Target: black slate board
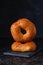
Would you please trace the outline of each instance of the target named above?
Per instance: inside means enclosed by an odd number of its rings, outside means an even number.
[[[25,57],[29,58],[34,56],[39,52],[41,51],[40,42],[38,42],[36,41],[37,46],[37,50],[33,52],[23,52],[25,53],[19,52],[12,52],[10,49],[10,47],[5,48],[3,51],[0,51],[0,56],[4,56],[2,55],[6,56],[10,56],[19,57]]]
[[[15,52],[9,51],[3,52],[3,55],[5,55],[8,56],[6,55],[10,56],[21,57],[29,57],[29,58],[33,56],[38,53],[41,49],[38,49],[34,52],[24,52],[26,53],[19,52]]]
[[[20,57],[25,57],[29,58],[33,56],[38,53],[41,49],[39,45],[36,47],[38,47],[36,51],[32,52],[22,52],[24,53],[20,52],[13,52],[9,49],[0,53],[0,56],[4,55],[5,56],[9,56]]]

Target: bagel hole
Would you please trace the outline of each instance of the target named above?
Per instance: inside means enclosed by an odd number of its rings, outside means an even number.
[[[26,34],[26,30],[22,28],[21,27],[21,32],[22,34]]]

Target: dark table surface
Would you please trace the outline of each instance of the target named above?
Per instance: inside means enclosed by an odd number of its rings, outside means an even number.
[[[38,53],[38,54],[31,58],[24,58],[16,57],[6,56],[0,57],[0,65],[43,65],[43,53],[41,52]]]
[[[0,56],[0,65],[43,65],[43,44],[42,45],[43,41],[42,43],[43,39],[40,40],[39,37],[37,41],[37,39],[34,41],[38,43],[39,42],[40,47],[42,50],[39,52],[37,52],[39,53],[30,58],[24,58],[20,57],[8,56]],[[8,40],[7,39],[7,41],[8,41]],[[6,49],[7,51],[7,48]],[[1,49],[0,48],[0,50],[1,50]]]

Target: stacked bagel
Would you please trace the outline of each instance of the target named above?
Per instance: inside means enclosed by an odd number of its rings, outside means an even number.
[[[24,52],[31,51],[35,51],[37,46],[36,46],[35,42],[31,41],[35,38],[36,34],[36,28],[34,24],[35,23],[33,23],[29,20],[25,18],[22,18],[18,20],[12,24],[10,28],[11,34],[13,38],[13,39],[16,41],[12,43],[11,48],[12,51]],[[21,31],[21,29],[24,29],[26,31],[24,35]]]

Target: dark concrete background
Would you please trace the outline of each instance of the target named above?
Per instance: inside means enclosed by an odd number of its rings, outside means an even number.
[[[9,30],[12,23],[20,18],[24,17],[29,19],[34,23],[35,23],[37,29],[37,33],[36,37],[38,37],[42,38],[43,36],[43,0],[1,0],[0,3],[0,38],[7,38],[11,37],[10,30]]]
[[[39,49],[41,48],[43,48],[43,0],[0,0],[0,54],[1,52],[1,51],[5,51],[6,50],[7,51],[8,50],[9,52],[10,46],[14,40],[13,39],[10,33],[10,27],[12,23],[20,18],[24,17],[29,19],[34,23],[35,23],[37,29],[37,33],[35,41],[37,41],[34,43],[37,43],[37,47],[40,46]],[[0,65],[43,65],[43,53],[41,53],[41,51],[33,57],[29,59],[30,58],[22,58],[16,57],[6,56],[2,56],[0,55],[1,56],[0,59]],[[42,50],[43,50],[43,49],[42,49]]]

